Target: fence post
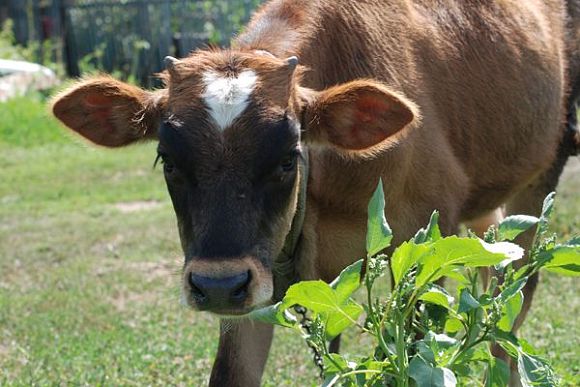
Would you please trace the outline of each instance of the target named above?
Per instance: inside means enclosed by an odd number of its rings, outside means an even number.
[[[52,58],[55,63],[64,63],[64,38],[62,34],[62,22],[60,12],[61,0],[52,0],[50,8],[50,15],[51,25],[50,38],[53,43],[54,47],[52,49]]]
[[[20,45],[26,46],[29,40],[28,31],[28,18],[26,12],[26,1],[20,0],[9,0],[8,7],[8,12],[9,18],[11,18],[14,24],[13,25],[14,36],[17,43]]]
[[[135,69],[135,76],[141,84],[146,84],[152,71],[151,67],[153,60],[152,61],[154,43],[152,37],[150,21],[149,8],[147,2],[136,2],[137,10],[137,15],[139,23],[138,33],[138,37],[140,40],[148,42],[150,44],[147,50],[141,47],[137,53],[139,59],[138,64]]]
[[[32,24],[32,29],[31,40],[36,41],[37,44],[35,56],[36,56],[35,61],[39,63],[43,63],[44,51],[43,42],[45,37],[44,35],[42,19],[41,11],[40,2],[39,0],[31,0]]]
[[[76,51],[73,47],[74,38],[72,30],[69,26],[68,9],[67,1],[60,1],[60,18],[61,24],[60,28],[62,32],[63,48],[63,54],[65,61],[66,71],[69,76],[76,77],[80,76],[80,70],[78,64],[78,59],[76,56]]]

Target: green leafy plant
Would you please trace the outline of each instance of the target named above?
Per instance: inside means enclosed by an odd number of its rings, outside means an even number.
[[[16,43],[16,40],[13,31],[13,24],[12,20],[8,19],[4,23],[0,24],[0,58],[4,59],[17,60],[28,60],[34,55],[31,49],[20,46]]]
[[[26,47],[18,44],[14,35],[13,30],[14,22],[9,19],[0,25],[0,59],[19,60],[32,62],[40,64],[51,69],[60,77],[64,76],[64,68],[59,55],[61,55],[61,47],[52,40],[46,40],[42,42],[35,41],[31,41],[27,43]]]
[[[523,304],[523,288],[530,277],[543,270],[574,276],[580,275],[580,238],[576,237],[563,244],[557,244],[555,236],[548,235],[548,224],[554,202],[554,193],[545,198],[541,217],[509,216],[496,228],[490,227],[483,240],[471,234],[467,237],[442,236],[438,226],[438,213],[434,211],[428,225],[408,241],[401,244],[388,256],[381,253],[391,245],[392,232],[385,218],[382,184],[380,182],[368,206],[367,257],[344,269],[338,278],[330,284],[320,281],[304,281],[291,286],[280,303],[252,313],[254,319],[294,329],[300,332],[314,352],[321,368],[325,386],[448,386],[463,385],[471,378],[490,386],[507,386],[511,368],[501,359],[494,356],[491,350],[493,345],[500,346],[516,363],[523,386],[557,386],[558,380],[548,362],[537,354],[528,342],[515,336],[511,331]],[[363,356],[352,356],[329,353],[326,342],[352,326],[370,338],[374,344]],[[523,258],[525,250],[509,241],[535,226],[536,234],[527,263],[515,269],[512,262]],[[483,284],[478,272],[481,267],[493,267],[496,274],[489,284]],[[391,278],[392,292],[381,295],[375,285],[382,277]],[[451,278],[456,284],[456,297],[440,285],[443,278]],[[358,303],[351,297],[361,287],[366,293],[366,302]]]

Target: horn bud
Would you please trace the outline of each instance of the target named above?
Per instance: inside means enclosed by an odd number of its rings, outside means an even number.
[[[171,56],[166,56],[164,59],[164,64],[167,70],[171,71],[175,70],[176,67],[179,62],[180,61],[176,58]]]
[[[299,62],[298,58],[296,56],[292,56],[288,58],[287,57],[286,61],[290,70],[293,71],[295,70]]]

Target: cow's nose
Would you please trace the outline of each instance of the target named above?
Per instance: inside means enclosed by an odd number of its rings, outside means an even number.
[[[189,279],[192,295],[199,308],[204,309],[209,309],[225,307],[240,307],[248,297],[249,285],[252,279],[250,271],[248,271],[234,276],[219,278],[215,278],[197,275],[193,273],[190,274]]]

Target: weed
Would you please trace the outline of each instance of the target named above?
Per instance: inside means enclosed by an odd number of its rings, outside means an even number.
[[[367,257],[346,268],[334,282],[306,281],[291,286],[279,304],[254,312],[254,319],[300,330],[319,361],[325,386],[447,386],[465,385],[467,380],[485,380],[485,386],[506,386],[510,379],[510,367],[491,353],[492,345],[499,345],[516,363],[523,386],[555,386],[558,381],[549,363],[534,350],[528,342],[517,338],[511,330],[522,309],[524,295],[522,290],[529,279],[541,270],[575,276],[580,275],[580,238],[576,237],[562,244],[556,243],[556,237],[548,234],[548,223],[553,210],[554,193],[545,198],[541,218],[529,216],[509,216],[496,229],[492,226],[482,240],[474,236],[462,237],[442,237],[438,225],[438,213],[434,212],[428,225],[412,238],[395,249],[391,256],[379,254],[390,246],[393,235],[384,215],[384,196],[381,182],[369,204],[367,239]],[[369,346],[366,354],[355,358],[328,352],[326,342],[352,326],[356,326],[361,333],[370,336],[374,344]],[[536,227],[536,235],[527,263],[515,269],[512,263],[523,258],[524,250],[510,241],[532,227]],[[374,292],[374,283],[388,273],[393,280],[393,290],[386,296]],[[477,268],[493,266],[496,274],[489,286],[482,284]],[[452,278],[458,284],[456,298],[438,283],[444,277]],[[300,321],[289,311],[297,306],[307,308],[311,316]],[[362,283],[366,293],[366,300],[361,305],[351,297]],[[484,375],[477,375],[474,370],[480,369],[483,364]],[[496,278],[504,278],[500,284]]]

